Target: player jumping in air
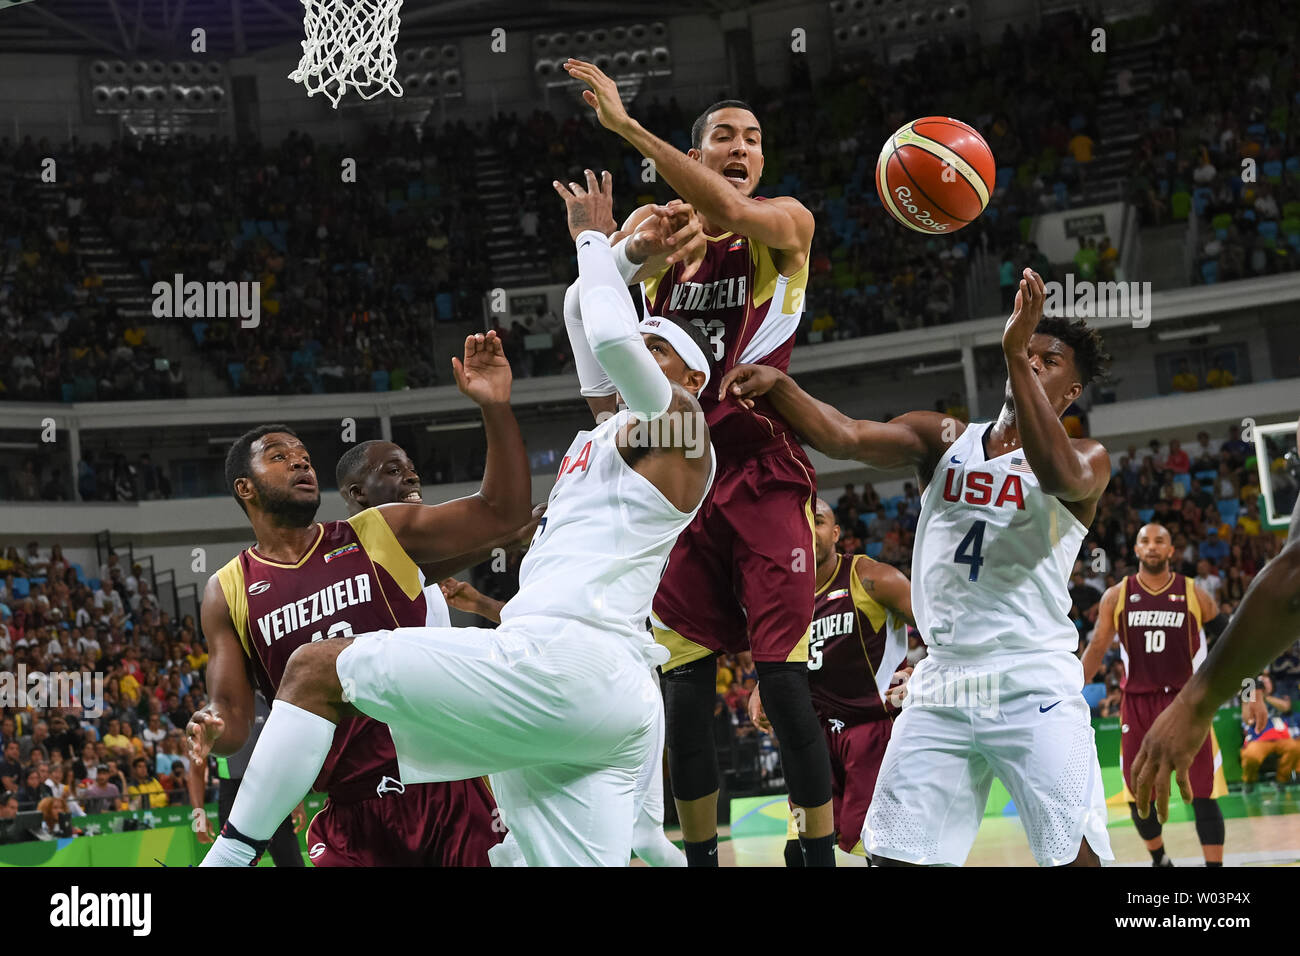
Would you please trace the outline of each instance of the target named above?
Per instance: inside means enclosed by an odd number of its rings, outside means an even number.
[[[1184,802],[1194,799],[1189,772],[1210,732],[1212,719],[1220,704],[1251,685],[1252,680],[1300,636],[1300,505],[1293,510],[1286,547],[1258,573],[1202,667],[1198,668],[1171,703],[1155,719],[1143,740],[1131,770],[1138,813],[1142,818],[1150,814],[1153,795],[1159,822],[1167,822],[1171,772],[1175,777]],[[1268,712],[1257,691],[1244,694],[1243,719],[1253,712],[1256,731],[1262,731],[1269,722]],[[1300,445],[1300,426],[1296,438]]]
[[[315,522],[321,498],[310,458],[301,441],[283,425],[262,426],[241,436],[227,455],[226,480],[254,528],[258,545],[243,552],[208,580],[201,616],[211,656],[207,672],[212,703],[194,715],[187,729],[195,759],[239,751],[253,718],[253,682],[271,699],[281,689],[290,657],[303,646],[327,647],[342,635],[427,623],[431,611],[419,565],[438,565],[517,533],[529,518],[530,477],[525,448],[509,405],[510,371],[494,332],[467,338],[463,363],[453,359],[460,389],[481,405],[489,449],[480,493],[433,507],[408,502],[364,510],[345,521]],[[312,858],[316,865],[488,865],[487,853],[502,837],[491,825],[491,808],[477,784],[423,785],[404,779],[387,726],[361,715],[353,715],[319,739],[321,756],[299,796],[312,786],[329,794],[327,805],[311,823]],[[214,863],[253,861],[274,829],[249,833],[252,844],[229,839],[241,830],[238,799],[208,858]],[[251,759],[239,792],[254,802],[276,787],[276,769],[254,775]],[[294,725],[293,714],[276,702],[253,756],[270,748],[265,734],[274,726]]]
[[[860,835],[898,709],[891,684],[906,678],[908,671],[896,673],[905,662],[907,645],[906,628],[912,621],[910,582],[898,569],[863,555],[844,556],[835,550],[841,532],[829,503],[818,497],[815,511],[816,591],[808,667],[813,702],[831,753],[834,815],[838,844],[844,852],[862,854]],[[788,866],[804,866],[796,826],[791,827],[784,854]],[[763,730],[771,729],[762,707],[760,683],[749,699],[750,718]]]
[[[911,602],[929,654],[916,668],[886,753],[862,835],[865,851],[877,863],[962,864],[974,842],[995,774],[1010,790],[1039,865],[1095,865],[1111,856],[1102,781],[1077,656],[1078,633],[1069,617],[1068,576],[1110,477],[1108,454],[1097,441],[1068,437],[1060,417],[1108,361],[1098,334],[1080,322],[1042,318],[1045,291],[1041,278],[1026,269],[1002,341],[1009,376],[1004,407],[995,422],[969,426],[936,412],[911,412],[885,423],[853,420],[802,391],[787,375],[764,365],[748,365],[730,370],[720,387],[738,400],[764,396],[815,447],[834,458],[858,460],[878,468],[914,467],[925,486],[914,548]]]
[[[674,548],[653,605],[656,639],[672,652],[665,671],[670,776],[690,866],[717,865],[718,766],[712,731],[717,653],[750,650],[759,673],[765,707],[778,738],[792,805],[805,826],[800,838],[808,866],[834,866],[830,759],[810,696],[806,666],[815,587],[812,532],[815,474],[792,429],[773,406],[762,400],[753,413],[711,389],[700,398],[720,460],[712,494]],[[764,167],[761,123],[743,102],[728,99],[709,106],[692,125],[692,148],[684,154],[646,130],[626,113],[614,81],[590,63],[569,59],[564,68],[592,88],[582,93],[601,123],[653,162],[656,173],[700,216],[707,242],[701,261],[684,247],[662,273],[646,278],[624,250],[615,250],[625,282],[641,279],[647,314],[693,323],[710,339],[715,376],[740,363],[762,363],[781,371],[787,368],[804,303],[815,218],[793,197],[753,198]],[[631,215],[623,231],[634,230],[645,208]]]
[[[389,725],[404,783],[489,776],[504,817],[527,865],[594,864],[626,866],[630,858],[638,776],[655,747],[663,712],[647,667],[667,658],[643,628],[669,549],[702,502],[714,475],[714,460],[695,395],[709,375],[701,356],[639,334],[633,305],[588,203],[570,206],[570,230],[576,241],[586,339],[628,408],[589,431],[579,432],[564,458],[546,512],[521,567],[519,592],[503,609],[498,629],[405,627],[308,645],[295,653],[230,817],[236,831],[222,837],[204,863],[240,864],[254,852],[244,841],[265,840],[319,772],[337,725],[356,710]]]
[[[1121,707],[1121,767],[1132,818],[1156,866],[1173,866],[1165,853],[1160,822],[1139,816],[1132,792],[1132,764],[1147,730],[1205,659],[1206,641],[1203,628],[1219,614],[1214,601],[1191,579],[1172,570],[1173,547],[1170,532],[1160,524],[1147,524],[1139,530],[1134,551],[1140,565],[1139,571],[1108,589],[1101,600],[1096,629],[1082,660],[1085,679],[1096,673],[1113,642],[1118,640],[1125,670]],[[1222,866],[1225,831],[1224,817],[1215,799],[1227,793],[1217,741],[1211,732],[1192,766],[1193,806],[1197,833],[1207,866]]]

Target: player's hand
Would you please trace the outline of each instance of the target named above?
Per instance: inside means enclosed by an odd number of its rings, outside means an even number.
[[[1190,804],[1193,798],[1189,777],[1189,768],[1210,732],[1211,719],[1198,717],[1193,707],[1181,691],[1152,724],[1142,741],[1131,771],[1138,813],[1141,818],[1149,817],[1153,793],[1159,822],[1167,823],[1171,773],[1175,775],[1182,799]]]
[[[294,834],[300,833],[307,824],[307,817],[304,803],[300,801],[291,813],[291,820]]]
[[[1024,356],[1028,353],[1030,339],[1042,317],[1046,294],[1045,286],[1040,276],[1031,269],[1025,269],[1015,298],[1015,308],[1005,327],[1002,341],[1004,354],[1008,356]]]
[[[524,549],[530,544],[547,509],[547,501],[535,506],[532,511],[530,521],[522,527],[514,538],[507,546],[507,551],[512,552]]]
[[[617,227],[613,219],[612,176],[608,171],[602,171],[599,182],[593,170],[587,169],[584,173],[585,183],[571,182],[567,185],[554,180],[552,186],[565,202],[570,234],[574,241],[585,230],[595,230],[607,235],[611,232],[610,223]]]
[[[888,703],[897,708],[901,708],[907,695],[907,686],[913,671],[913,666],[907,666],[897,671],[892,675],[891,684],[887,692],[886,698]]]
[[[186,735],[191,760],[206,762],[214,742],[221,737],[225,730],[224,720],[219,716],[212,704],[208,707],[193,714],[186,726]]]
[[[762,706],[757,684],[748,701],[748,712],[751,722],[760,730],[767,733],[772,733],[772,728]]]
[[[480,405],[508,403],[510,397],[512,374],[501,341],[494,330],[467,336],[465,343],[464,360],[452,358],[453,370],[459,390]]]
[[[1257,698],[1249,701],[1243,701],[1242,710],[1242,722],[1253,724],[1256,733],[1262,733],[1269,724],[1268,708],[1264,701]]]
[[[192,830],[195,835],[197,842],[203,845],[209,845],[214,841],[210,830],[205,808],[193,808],[192,813]]]
[[[632,122],[625,109],[616,82],[592,63],[569,57],[563,65],[569,75],[587,84],[591,88],[582,92],[583,100],[596,111],[597,118],[601,125],[612,132],[622,135],[631,127]]]
[[[730,397],[746,408],[753,408],[755,399],[771,390],[783,378],[783,373],[770,366],[749,364],[736,365],[724,374],[719,387],[718,399],[721,403]]]
[[[699,268],[707,251],[708,244],[700,219],[693,206],[678,198],[665,205],[654,205],[652,215],[643,221],[629,240],[628,257],[635,262],[643,262],[655,256],[664,256],[667,264],[684,263],[682,280],[689,279]]]
[[[451,608],[469,613],[476,613],[483,598],[482,594],[470,584],[449,576],[438,583],[444,598]]]

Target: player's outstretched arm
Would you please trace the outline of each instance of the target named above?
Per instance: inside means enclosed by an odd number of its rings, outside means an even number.
[[[1112,645],[1116,636],[1115,619],[1115,612],[1121,586],[1117,584],[1107,589],[1103,595],[1098,610],[1096,626],[1091,639],[1082,657],[1082,668],[1085,682],[1089,682],[1100,669],[1105,656]]]
[[[529,521],[531,508],[531,469],[519,427],[509,403],[511,376],[502,345],[494,331],[466,337],[464,360],[452,359],[459,389],[480,406],[486,433],[487,450],[484,474],[478,493],[433,506],[413,504],[386,504],[379,508],[401,546],[417,565],[431,565],[482,549],[514,534]]]
[[[192,716],[186,728],[192,761],[205,762],[209,753],[226,756],[236,753],[243,747],[251,730],[254,716],[254,690],[247,668],[247,658],[240,643],[226,598],[217,575],[213,574],[206,585],[201,607],[201,624],[208,646],[209,660],[207,664],[206,683],[210,702]]]
[[[1292,515],[1292,537],[1286,548],[1263,568],[1246,592],[1230,622],[1206,660],[1147,732],[1133,766],[1138,811],[1143,816],[1148,816],[1153,795],[1161,822],[1167,819],[1170,773],[1174,772],[1184,801],[1192,800],[1187,771],[1207,735],[1218,706],[1240,690],[1244,680],[1253,678],[1300,636],[1300,541],[1295,536],[1296,515]]]
[[[910,412],[886,422],[852,419],[833,407],[814,398],[802,389],[786,374],[770,366],[745,364],[732,367],[723,377],[719,390],[719,400],[735,399],[752,408],[754,398],[764,396],[785,419],[821,453],[840,460],[857,460],[877,468],[913,467],[919,471],[923,480],[928,479],[944,449],[965,430],[965,423],[936,412]]]
[[[1075,444],[1068,435],[1061,420],[1040,384],[1029,359],[1029,342],[1042,317],[1047,292],[1041,277],[1026,268],[1015,299],[1015,308],[1004,329],[1003,346],[1015,408],[1017,426],[1026,457],[1043,491],[1063,501],[1087,501],[1099,499],[1110,479],[1109,458],[1103,446],[1096,442]]]
[[[545,512],[548,505],[544,502],[535,506],[530,519],[527,524],[501,539],[481,548],[438,562],[422,565],[420,569],[425,577],[426,581],[442,581],[495,557],[500,549],[509,554],[524,549],[530,543]]]
[[[711,223],[752,238],[775,250],[806,255],[810,249],[815,219],[809,210],[792,197],[779,197],[763,202],[741,195],[726,179],[652,134],[627,114],[614,81],[593,64],[571,58],[564,65],[570,75],[587,83],[590,89],[583,92],[584,100],[595,109],[601,124],[624,139],[653,163],[657,174]],[[735,130],[734,136],[745,135],[745,131]],[[795,269],[802,267],[803,261],[797,261]]]

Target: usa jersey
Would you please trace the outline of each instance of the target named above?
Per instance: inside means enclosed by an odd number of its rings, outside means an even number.
[[[682,263],[676,263],[656,277],[641,283],[648,313],[692,323],[702,331],[712,346],[712,382],[719,382],[725,372],[738,363],[759,363],[787,370],[803,308],[809,273],[808,261],[793,277],[780,275],[771,250],[759,241],[729,232],[708,239],[704,260],[690,280],[681,280]],[[790,446],[799,446],[793,431],[763,396],[757,399],[752,413],[733,401],[718,402],[715,389],[707,389],[698,397],[709,427],[711,438],[723,461],[752,457],[788,438]]]
[[[1021,449],[987,460],[983,440],[992,423],[971,424],[945,452],[923,494],[914,545],[912,596],[914,617],[933,658],[953,660],[1038,650],[1076,652],[1079,635],[1069,616],[1068,578],[1087,530],[1057,498],[1042,491]]]
[[[240,553],[217,573],[241,645],[253,664],[253,676],[268,701],[274,699],[290,655],[301,645],[314,641],[400,627],[423,626],[429,621],[429,596],[424,591],[422,574],[403,549],[378,509],[369,509],[347,520],[320,523],[316,542],[296,565],[268,561],[251,548]],[[388,727],[367,717],[345,718],[337,727],[328,757],[313,788],[322,791],[364,783],[380,784],[384,776],[401,779]]]
[[[842,727],[883,719],[897,712],[885,700],[892,676],[906,657],[906,624],[900,616],[878,602],[864,586],[857,569],[859,563],[873,560],[863,555],[839,556],[833,576],[816,592],[808,660],[810,690],[814,708],[822,722],[838,721]]]
[[[1202,629],[1201,608],[1196,596],[1194,580],[1176,572],[1164,587],[1154,591],[1147,589],[1136,575],[1127,576],[1121,583],[1114,613],[1114,621],[1120,644],[1125,673],[1122,689],[1127,693],[1144,693],[1180,690],[1206,656],[1207,648]]]
[[[632,416],[625,408],[591,430],[579,432],[564,456],[546,510],[520,568],[518,593],[501,609],[502,624],[528,616],[577,619],[630,640],[642,654],[657,655],[646,627],[652,601],[674,542],[699,509],[681,513],[650,481],[625,462],[616,444],[618,429]],[[711,485],[717,464],[709,447],[710,469],[705,494]]]

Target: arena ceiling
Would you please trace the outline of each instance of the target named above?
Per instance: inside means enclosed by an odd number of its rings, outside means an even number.
[[[190,31],[198,25],[206,29],[208,53],[220,55],[239,55],[302,40],[303,0],[31,0],[18,6],[0,8],[0,52],[37,52],[129,56],[183,56],[189,52]],[[523,30],[614,24],[676,15],[720,12],[753,6],[746,0],[432,0],[405,0],[401,13],[402,39],[434,40],[483,33],[500,26]]]

